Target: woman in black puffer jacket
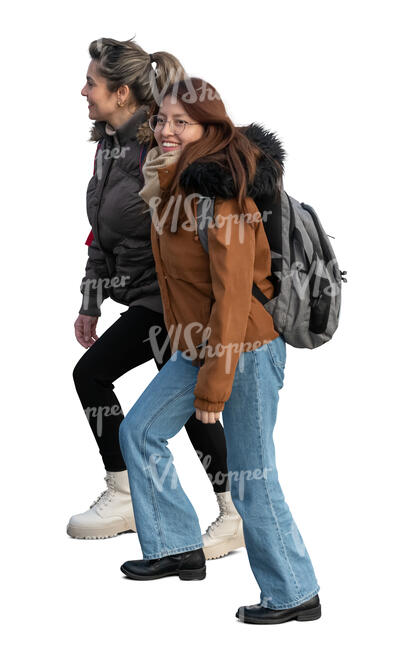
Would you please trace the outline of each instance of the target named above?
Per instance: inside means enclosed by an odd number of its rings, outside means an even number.
[[[132,40],[120,42],[113,39],[100,39],[92,42],[89,48],[91,60],[82,94],[88,101],[90,119],[95,120],[90,139],[98,142],[93,175],[88,185],[87,198],[87,211],[92,230],[88,240],[88,259],[81,287],[83,299],[75,325],[76,338],[87,350],[74,369],[74,381],[105,466],[107,488],[87,511],[71,517],[67,529],[70,536],[80,538],[105,538],[135,528],[126,468],[119,446],[119,427],[124,415],[113,389],[113,382],[127,372],[153,358],[159,370],[167,362],[171,354],[150,240],[151,222],[148,207],[138,195],[143,184],[141,165],[151,134],[147,123],[150,103],[158,99],[158,94],[170,81],[185,77],[184,69],[176,58],[164,51],[149,55]],[[220,515],[204,536],[206,558],[219,557],[244,544],[242,522],[233,505],[227,483],[226,447],[223,429],[219,421],[214,424],[202,424],[193,413],[185,426],[194,448],[208,473],[220,506]],[[96,328],[102,302],[107,296],[128,307],[116,322],[98,338]]]

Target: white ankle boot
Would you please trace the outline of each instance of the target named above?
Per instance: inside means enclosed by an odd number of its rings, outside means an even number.
[[[129,530],[136,531],[127,470],[116,472],[107,471],[105,479],[108,488],[94,501],[89,510],[71,517],[67,527],[67,533],[72,537],[82,539],[101,539],[108,538]]]
[[[242,520],[237,511],[232,501],[230,491],[216,494],[220,511],[220,513],[216,520],[209,526],[206,532],[203,536],[204,553],[207,560],[214,559],[225,556],[231,551],[241,547],[245,546]]]

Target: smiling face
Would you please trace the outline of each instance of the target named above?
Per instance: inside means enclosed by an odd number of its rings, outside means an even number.
[[[106,121],[110,121],[116,112],[117,98],[117,92],[110,92],[107,87],[106,79],[97,73],[97,65],[93,59],[88,67],[87,76],[87,81],[80,93],[87,98],[89,111],[89,117],[91,120]]]
[[[182,150],[186,144],[199,140],[202,136],[204,132],[204,127],[200,124],[193,124],[196,120],[192,119],[185,109],[182,103],[178,101],[172,101],[172,96],[166,96],[163,100],[157,116],[167,121],[162,128],[156,128],[154,134],[157,142],[162,153],[169,151]],[[183,126],[183,122],[185,123],[184,128],[181,133],[177,134],[174,129],[174,120],[179,125]]]

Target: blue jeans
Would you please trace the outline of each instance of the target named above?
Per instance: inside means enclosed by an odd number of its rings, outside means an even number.
[[[222,414],[227,447],[227,459],[232,500],[243,521],[244,535],[250,565],[261,591],[261,604],[272,609],[283,609],[296,606],[316,595],[319,589],[310,558],[286,502],[278,480],[273,439],[280,390],[283,385],[286,356],[286,342],[281,336],[257,349],[241,353],[237,366],[231,394]],[[196,512],[180,484],[167,441],[179,432],[194,410],[194,390],[199,370],[177,350],[149,385],[131,409],[120,426],[120,445],[128,471],[137,529],[144,558],[153,559],[203,547],[201,532]]]

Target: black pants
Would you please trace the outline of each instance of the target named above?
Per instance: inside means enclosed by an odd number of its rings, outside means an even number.
[[[149,331],[152,326],[158,326],[162,329],[156,338],[159,350],[167,340],[167,333],[162,314],[141,306],[133,306],[121,314],[120,318],[89,348],[74,368],[73,377],[78,394],[101,454],[106,470],[111,471],[121,471],[126,469],[119,445],[119,427],[124,417],[120,404],[114,392],[113,382],[130,370],[137,367],[153,358],[159,370],[167,362],[171,355],[169,343],[160,362],[155,357],[149,338]],[[215,492],[221,492],[229,489],[227,481],[226,446],[223,428],[219,421],[214,424],[204,424],[195,418],[195,412],[184,425],[193,446],[209,476]]]

